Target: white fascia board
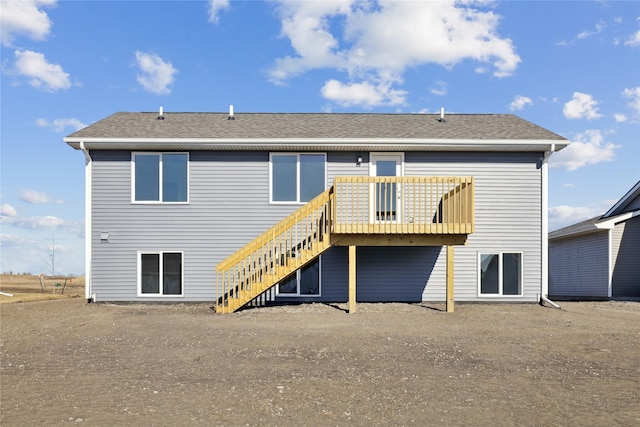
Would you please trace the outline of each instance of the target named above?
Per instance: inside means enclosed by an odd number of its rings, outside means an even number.
[[[107,138],[65,137],[63,141],[77,149],[82,141],[89,149],[116,149],[120,147],[133,145],[160,149],[164,146],[187,145],[203,150],[221,149],[232,150],[256,150],[269,149],[275,146],[285,149],[303,146],[312,149],[316,147],[344,149],[374,149],[382,145],[395,147],[399,150],[413,150],[417,148],[428,149],[475,149],[525,151],[530,151],[533,147],[537,151],[560,150],[568,145],[569,141],[553,140],[515,140],[481,139],[408,139],[366,138],[291,138],[284,139],[276,138],[234,138],[230,139],[208,138]]]
[[[636,210],[638,211],[628,212],[612,217],[600,222],[596,223],[595,226],[599,229],[613,229],[617,223],[619,223],[640,215],[640,210]]]
[[[617,224],[640,215],[640,210],[629,212],[610,218],[593,223],[583,225],[579,228],[575,228],[562,232],[558,233],[559,229],[550,233],[549,240],[554,240],[568,237],[572,237],[591,233],[601,231],[613,229]]]

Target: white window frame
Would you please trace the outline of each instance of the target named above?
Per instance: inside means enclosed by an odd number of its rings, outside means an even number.
[[[506,250],[501,251],[478,251],[477,256],[477,287],[478,297],[487,298],[514,298],[523,297],[524,293],[524,267],[525,263],[524,254],[522,251],[512,250],[514,251]],[[519,254],[521,262],[520,275],[520,293],[518,294],[507,295],[503,294],[503,254]],[[498,293],[493,294],[483,293],[481,291],[481,281],[482,277],[481,268],[482,255],[499,255],[498,276]]]
[[[322,155],[324,158],[324,192],[327,188],[327,153],[319,152],[271,152],[269,155],[269,204],[280,205],[303,205],[307,203],[300,201],[300,155]],[[273,164],[272,159],[274,155],[285,155],[296,156],[296,201],[273,201]]]
[[[154,250],[139,250],[137,253],[137,293],[138,297],[161,298],[165,298],[184,297],[184,290],[185,286],[184,279],[184,251],[176,250],[166,250],[162,251]],[[179,253],[181,256],[181,294],[163,294],[163,253]],[[155,294],[151,293],[142,293],[142,255],[159,255],[160,267],[160,274],[159,293]]]
[[[131,204],[189,204],[190,196],[190,152],[158,152],[139,151],[131,153]],[[166,154],[185,154],[187,157],[187,180],[186,184],[187,188],[187,196],[186,201],[163,201],[163,169],[163,156]],[[135,188],[136,189],[135,157],[139,155],[160,155],[159,175],[159,179],[158,183],[159,187],[159,200],[136,200]]]
[[[376,183],[371,183],[369,188],[370,200],[369,199],[370,224],[381,224],[390,223],[397,224],[401,223],[401,218],[403,218],[403,210],[405,206],[405,200],[402,191],[402,184],[398,183],[395,190],[400,194],[400,198],[396,203],[396,220],[382,220],[376,219]],[[394,158],[398,157],[400,158],[399,169],[399,175],[397,172],[395,177],[404,177],[405,161],[405,152],[369,152],[369,177],[377,177],[377,168],[376,159]],[[398,172],[398,167],[395,171]]]
[[[279,282],[276,288],[276,296],[281,297],[301,297],[316,298],[321,297],[322,293],[322,256],[318,256],[318,285],[319,287],[318,294],[300,294],[300,277],[302,268],[300,268],[295,272],[297,279],[297,293],[280,293],[279,286]],[[310,264],[309,262],[305,267]]]

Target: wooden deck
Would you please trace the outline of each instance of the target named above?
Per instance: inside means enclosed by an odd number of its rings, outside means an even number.
[[[217,267],[217,299],[215,305],[216,312],[233,312],[263,294],[289,275],[313,260],[333,245],[351,246],[448,246],[465,244],[467,235],[474,232],[474,180],[470,177],[336,177],[333,186],[262,234],[222,262]]]

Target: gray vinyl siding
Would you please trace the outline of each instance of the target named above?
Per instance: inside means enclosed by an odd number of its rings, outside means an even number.
[[[217,264],[300,206],[269,204],[269,152],[191,152],[189,166],[189,204],[131,204],[131,152],[93,151],[92,202],[92,289],[97,301],[213,301],[216,296],[215,268]],[[541,222],[541,173],[537,165],[540,153],[451,153],[407,152],[405,156],[405,175],[442,176],[475,176],[476,232],[470,236],[467,245],[455,247],[455,298],[459,301],[535,301],[540,290]],[[357,257],[358,301],[445,301],[446,256],[441,247],[413,248],[378,248],[358,248]],[[138,251],[183,251],[183,297],[137,297],[137,255]],[[523,252],[524,277],[522,297],[494,298],[478,297],[477,254],[501,252]],[[340,302],[348,299],[348,257],[346,248],[336,247],[323,254],[321,296],[315,301]],[[327,188],[333,184],[333,177],[343,175],[368,175],[369,153],[329,152],[327,156]],[[100,242],[100,232],[109,232],[109,243]],[[356,165],[357,154],[364,156],[361,166]]]
[[[640,297],[640,217],[635,217],[630,219],[623,223],[617,224],[612,232],[612,297]]]
[[[358,247],[356,253],[356,281],[357,285],[356,298],[358,302],[383,302],[387,301],[406,302],[422,302],[425,291],[425,283],[433,275],[435,266],[441,251],[442,247]],[[438,285],[443,286],[443,281]]]
[[[555,239],[549,243],[549,270],[550,274],[549,287],[549,296],[559,298],[600,297],[604,298],[608,297],[609,276],[609,230],[605,230],[563,239]]]
[[[92,274],[92,289],[97,301],[212,301],[215,297],[216,287],[215,265],[291,212],[300,205],[270,205],[268,201],[269,171],[268,152],[191,152],[189,166],[189,204],[170,205],[164,204],[131,204],[131,156],[130,152],[92,152],[93,161],[92,246],[93,269]],[[137,297],[137,255],[138,251],[183,251],[184,291],[183,297]],[[100,231],[109,231],[110,243],[100,243]]]
[[[540,153],[448,153],[406,152],[405,157],[405,176],[419,175],[426,176],[472,176],[475,180],[475,232],[469,236],[467,245],[454,247],[455,270],[454,274],[455,282],[454,296],[456,301],[536,301],[541,288],[541,170],[536,166],[541,157]],[[523,296],[496,297],[478,296],[478,253],[496,253],[501,252],[523,252]],[[446,297],[446,256],[444,250],[435,263],[432,274],[425,278],[424,301],[444,301]]]
[[[466,246],[456,246],[454,251],[455,269],[455,300],[460,301],[536,301],[541,288],[541,172],[537,165],[541,157],[539,153],[432,153],[406,152],[405,157],[404,176],[473,176],[475,180],[475,210],[476,232],[470,236]],[[444,301],[446,297],[446,256],[441,247],[359,247],[357,251],[357,301]],[[477,258],[479,253],[523,252],[523,295],[512,297],[478,297],[478,271]],[[340,157],[347,161],[337,164],[330,152],[328,171],[329,178],[340,175],[368,175],[368,156],[364,155],[362,166],[354,168],[356,154],[351,152]],[[343,268],[343,281],[348,287],[348,270]],[[343,251],[342,263],[348,264],[347,252]],[[323,290],[328,285],[323,275]],[[323,271],[329,264],[323,260]]]

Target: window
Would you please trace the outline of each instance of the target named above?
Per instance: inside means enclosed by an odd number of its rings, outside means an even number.
[[[326,184],[326,154],[278,154],[270,155],[270,202],[285,202],[303,203],[309,201],[324,191]]]
[[[182,296],[183,291],[182,287],[183,279],[183,256],[182,252],[146,252],[138,254],[138,259],[139,275],[138,282],[139,296]]]
[[[132,165],[133,171],[133,202],[141,202],[186,203],[188,199],[188,153],[134,153]]]
[[[522,253],[495,253],[491,254],[479,254],[479,281],[480,295],[505,296],[518,296],[522,295]]]
[[[298,270],[279,284],[278,287],[278,294],[282,296],[320,296],[320,258],[318,258],[309,264],[301,269]]]

